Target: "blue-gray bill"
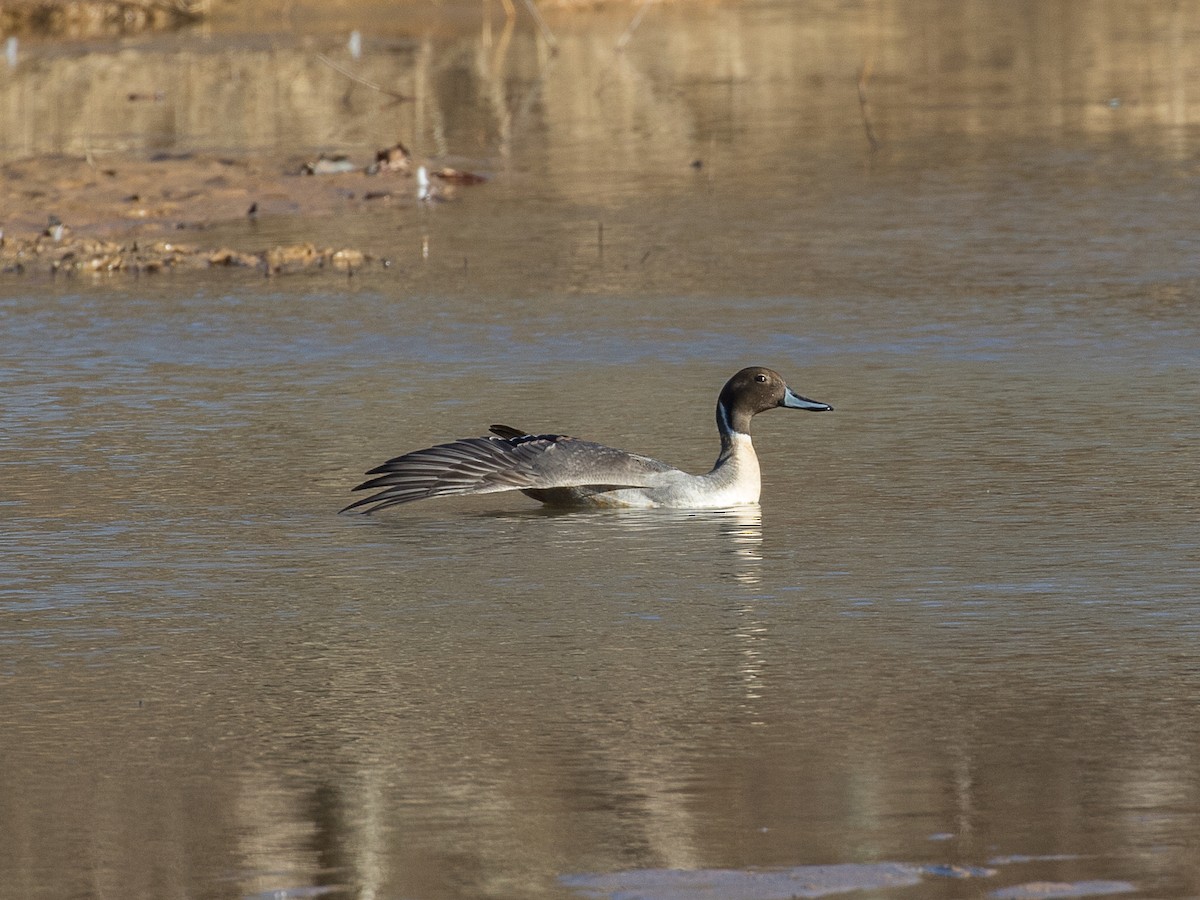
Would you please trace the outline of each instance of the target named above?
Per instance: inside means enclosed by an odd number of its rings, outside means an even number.
[[[833,407],[831,405],[810,399],[799,395],[795,393],[788,387],[780,404],[782,407],[812,411],[832,411]]]

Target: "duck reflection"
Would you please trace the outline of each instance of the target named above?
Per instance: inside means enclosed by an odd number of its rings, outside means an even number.
[[[545,508],[513,512],[509,510],[480,513],[478,518],[508,520],[518,527],[554,518],[555,528],[546,532],[546,540],[550,545],[578,550],[588,547],[623,550],[633,554],[634,560],[654,554],[668,554],[668,549],[660,538],[669,539],[671,552],[677,560],[699,553],[708,559],[725,561],[726,565],[701,570],[719,578],[728,578],[744,585],[758,585],[761,579],[763,533],[761,508],[756,505],[709,510],[645,509],[607,510],[591,512]]]
[[[690,573],[711,583],[732,582],[733,589],[728,593],[720,629],[733,640],[725,646],[733,667],[728,674],[739,682],[742,707],[761,699],[770,627],[762,612],[762,598],[757,590],[762,582],[764,532],[761,506],[746,506],[714,510],[629,510],[584,514],[540,509],[521,516],[503,515],[515,521],[533,516],[543,523],[546,516],[554,517],[556,527],[547,533],[549,555],[556,549],[573,552],[581,560],[590,548],[603,556],[611,555],[612,563],[603,569],[609,578],[595,586],[610,589],[621,586],[620,572],[636,574],[639,569],[660,570],[671,560],[670,568],[679,574]],[[639,618],[660,619],[642,602],[652,598],[638,598]]]

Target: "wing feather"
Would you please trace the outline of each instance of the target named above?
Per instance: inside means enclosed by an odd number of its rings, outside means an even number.
[[[353,488],[357,491],[377,491],[350,504],[343,511],[365,507],[367,513],[398,504],[440,496],[479,494],[511,490],[537,491],[572,487],[612,489],[655,485],[677,470],[656,460],[599,444],[557,434],[533,435],[510,426],[494,425],[490,436],[462,439],[397,456],[366,472],[374,477]]]

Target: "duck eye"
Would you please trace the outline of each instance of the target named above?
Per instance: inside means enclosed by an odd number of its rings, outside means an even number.
[[[767,375],[760,373],[755,376],[755,379],[757,382],[764,383],[767,381]]]

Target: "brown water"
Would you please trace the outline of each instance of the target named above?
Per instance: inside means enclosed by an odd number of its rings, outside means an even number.
[[[492,81],[477,77],[481,38],[428,37],[428,99],[412,141],[494,173],[491,183],[438,206],[397,203],[366,216],[318,222],[273,217],[217,235],[354,240],[393,257],[389,270],[265,282],[249,276],[0,284],[0,384],[0,897],[752,898],[815,896],[852,885],[884,897],[1193,896],[1200,894],[1200,424],[1200,248],[1196,236],[1196,4],[863,4],[650,9],[623,56],[611,51],[633,10],[554,23],[560,50],[553,58],[524,22]],[[724,378],[747,363],[771,364],[834,414],[767,413],[754,423],[765,476],[762,512],[546,514],[520,495],[420,504],[373,518],[335,515],[361,471],[393,454],[502,423],[583,435],[703,470],[716,454],[711,408]],[[868,112],[880,148],[870,152],[855,85],[869,57]],[[171,148],[237,142],[219,130],[179,133]],[[206,38],[252,70],[257,50],[217,33]],[[348,129],[373,117],[352,104],[320,114]],[[368,64],[403,67],[398,55],[375,57],[364,25]]]

